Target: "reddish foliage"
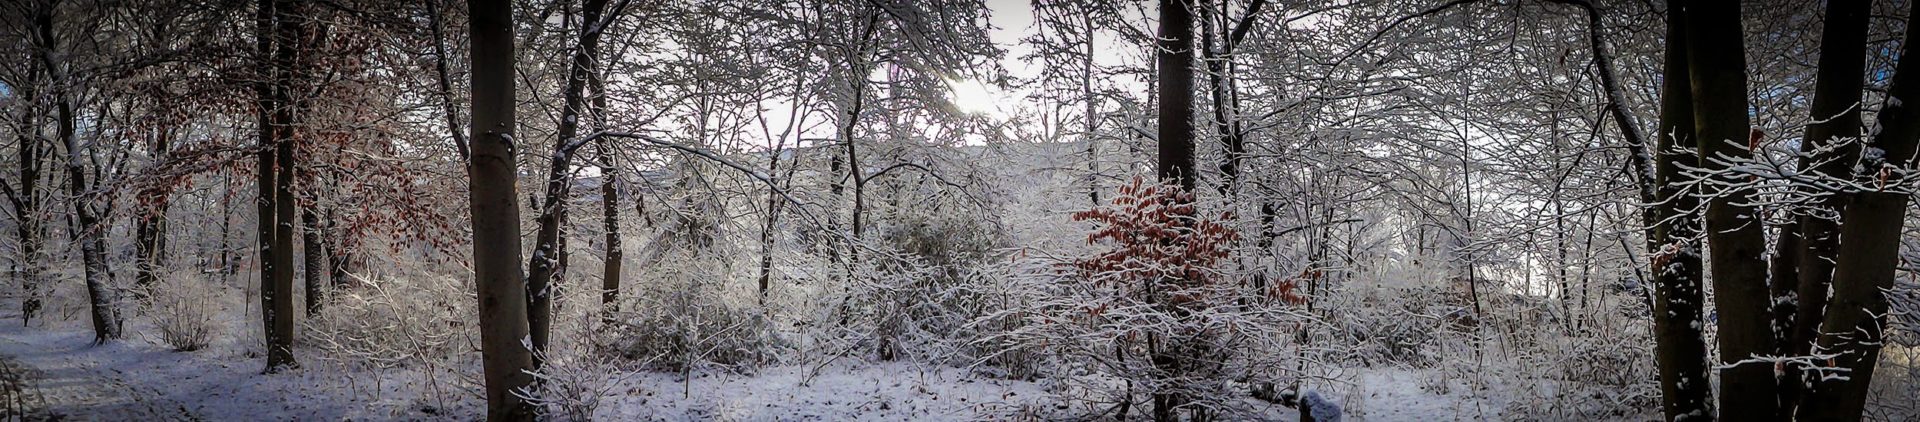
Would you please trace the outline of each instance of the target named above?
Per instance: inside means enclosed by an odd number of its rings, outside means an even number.
[[[1137,293],[1163,295],[1174,305],[1206,300],[1207,288],[1223,281],[1215,267],[1229,254],[1229,247],[1238,237],[1238,233],[1220,223],[1231,218],[1231,213],[1223,213],[1215,218],[1207,218],[1198,214],[1192,193],[1175,186],[1161,185],[1145,185],[1138,177],[1128,185],[1122,186],[1112,206],[1076,213],[1071,218],[1076,221],[1093,221],[1101,226],[1087,237],[1090,244],[1110,242],[1115,248],[1073,264],[1094,282],[1122,289],[1146,289]]]

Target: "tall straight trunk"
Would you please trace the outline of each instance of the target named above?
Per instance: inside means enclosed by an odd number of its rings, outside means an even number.
[[[1801,152],[1805,155],[1798,167],[1818,177],[1843,179],[1849,176],[1850,166],[1858,157],[1858,139],[1862,130],[1861,102],[1863,97],[1869,5],[1867,1],[1829,1],[1827,5],[1811,111],[1811,122],[1806,126]],[[1797,219],[1797,225],[1782,230],[1777,254],[1794,257],[1788,267],[1778,269],[1773,280],[1776,298],[1786,319],[1779,352],[1785,356],[1805,356],[1811,351],[1827,306],[1828,287],[1831,283],[1840,231],[1839,211],[1845,207],[1845,195],[1824,195],[1813,201]],[[1790,378],[1782,384],[1783,406],[1797,405],[1797,392],[1812,380]],[[1783,415],[1791,415],[1793,408],[1783,409]]]
[[[1157,172],[1160,183],[1176,184],[1186,192],[1194,192],[1197,179],[1195,172],[1192,93],[1193,73],[1193,4],[1187,0],[1160,0],[1158,5],[1161,16],[1157,54],[1159,111],[1157,147],[1158,151]],[[1158,339],[1151,336],[1147,339],[1151,363],[1156,369],[1171,374],[1182,373],[1182,362],[1193,356],[1181,356],[1183,351],[1191,351],[1195,345],[1168,344],[1173,339]],[[1179,419],[1177,410],[1183,408],[1191,398],[1177,393],[1157,391],[1152,394],[1155,421],[1171,421]],[[1163,301],[1155,305],[1165,309],[1173,308],[1171,304]],[[1148,288],[1150,297],[1155,289]],[[1205,416],[1203,412],[1193,415]]]
[[[474,246],[473,261],[488,421],[531,421],[535,414],[533,406],[515,393],[531,385],[532,354],[521,342],[529,335],[525,282],[521,262],[520,214],[517,204],[516,165],[513,134],[515,126],[514,48],[512,8],[510,0],[473,0],[469,4],[471,91],[471,159],[468,164],[470,207]]]
[[[1160,104],[1158,130],[1158,150],[1157,173],[1162,182],[1176,184],[1189,191],[1194,190],[1196,181],[1194,149],[1192,89],[1193,81],[1192,68],[1193,52],[1192,5],[1189,0],[1159,0],[1161,17],[1159,42],[1156,56],[1158,71],[1158,93]]]
[[[1850,193],[1842,213],[1839,246],[1835,254],[1831,298],[1814,352],[1835,354],[1829,366],[1841,371],[1839,379],[1818,377],[1797,413],[1802,420],[1860,420],[1880,351],[1884,343],[1888,305],[1884,292],[1892,288],[1900,259],[1901,237],[1909,200],[1904,173],[1911,172],[1920,132],[1920,107],[1907,107],[1904,101],[1920,101],[1920,60],[1911,60],[1920,50],[1913,42],[1920,39],[1920,25],[1908,25],[1885,105],[1876,116],[1880,130],[1867,140],[1865,147],[1879,154],[1862,154],[1854,180],[1873,189]],[[1909,12],[1908,22],[1920,16],[1920,8]]]
[[[35,105],[35,91],[30,88],[23,88],[18,91],[26,110],[23,116],[25,121],[18,133],[19,154],[17,166],[20,179],[20,190],[11,192],[17,223],[14,227],[20,249],[18,274],[23,296],[21,308],[23,325],[30,323],[41,306],[38,290],[41,281],[42,251],[45,231],[41,215],[40,190],[39,183],[43,176],[41,172],[44,164],[40,128],[40,110]]]
[[[1081,94],[1084,102],[1084,140],[1086,144],[1087,166],[1088,173],[1085,179],[1089,189],[1090,204],[1088,210],[1100,207],[1099,162],[1097,132],[1099,119],[1098,112],[1098,101],[1092,88],[1092,81],[1094,74],[1095,37],[1091,36],[1094,32],[1093,13],[1082,13],[1082,21],[1085,37],[1085,49],[1082,53],[1081,60],[1082,77],[1080,81]]]
[[[73,102],[74,83],[56,60],[58,46],[54,31],[56,4],[42,4],[34,12],[35,35],[38,59],[51,78],[58,141],[66,150],[67,185],[73,202],[75,219],[70,238],[81,248],[84,278],[88,295],[96,344],[122,338],[122,325],[118,311],[115,289],[108,285],[110,275],[106,261],[106,227],[98,213],[96,194],[87,179],[86,165],[89,155],[77,138],[77,118]]]
[[[619,224],[619,211],[618,207],[619,195],[617,177],[611,153],[606,151],[609,147],[603,144],[600,148],[603,181],[601,187],[604,241],[606,249],[604,260],[601,291],[602,295],[603,314],[609,317],[619,309],[617,305],[624,262],[624,250]]]
[[[569,146],[576,137],[585,101],[584,95],[589,79],[593,78],[599,40],[603,28],[601,16],[607,4],[607,0],[585,0],[577,48],[571,56],[561,119],[557,131],[556,147],[548,171],[545,198],[541,205],[534,254],[529,260],[529,274],[527,285],[529,327],[535,368],[542,366],[550,339],[554,290],[553,280],[564,270],[565,245],[560,238],[565,212],[565,200],[570,196],[572,151]]]
[[[296,228],[290,214],[282,223],[289,232],[289,243],[295,232],[299,234],[302,244],[307,316],[319,315],[326,300],[325,285],[331,274],[324,240],[319,229],[318,200],[324,190],[310,147],[300,147],[292,143],[284,143],[285,153],[307,163],[295,163],[291,159],[282,171],[294,177],[280,183],[289,188],[283,192],[289,204],[294,204],[291,187],[298,182],[314,199],[309,206],[299,210],[299,224]],[[295,121],[303,121],[313,108],[311,98],[319,93],[320,86],[306,86],[314,84],[313,72],[319,65],[319,56],[324,45],[328,28],[325,20],[301,16],[294,39],[289,40],[295,51],[294,68],[288,73],[301,88],[288,91],[303,93],[303,97],[293,99],[291,108],[296,115]]]
[[[265,128],[261,139],[259,187],[261,206],[260,222],[262,279],[260,284],[263,324],[267,348],[265,373],[273,373],[298,365],[292,353],[294,323],[293,278],[293,228],[296,206],[292,195],[293,137],[296,128],[291,77],[296,57],[294,42],[299,36],[300,4],[293,0],[267,0],[262,3],[261,29],[263,69],[270,84],[261,127]]]
[[[602,180],[601,190],[602,198],[603,229],[607,251],[604,261],[602,280],[602,294],[603,316],[610,318],[618,309],[618,299],[624,262],[624,248],[619,225],[619,174],[614,158],[613,146],[606,143],[597,144]],[[604,130],[607,101],[603,73],[596,69],[591,80],[591,121],[593,130]]]
[[[1746,64],[1739,2],[1735,0],[1700,0],[1685,4],[1690,78],[1694,102],[1695,136],[1700,154],[1698,166],[1712,173],[1717,182],[1704,185],[1702,194],[1709,198],[1705,218],[1710,254],[1708,258],[1718,317],[1719,358],[1722,365],[1719,403],[1722,417],[1728,420],[1763,420],[1775,417],[1777,406],[1772,365],[1738,362],[1773,352],[1773,339],[1762,220],[1753,205],[1751,190],[1739,186],[1747,178],[1735,175],[1723,160],[1747,159],[1752,152],[1746,147],[1750,132],[1746,93]]]

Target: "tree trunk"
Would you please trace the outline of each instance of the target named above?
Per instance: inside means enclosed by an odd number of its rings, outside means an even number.
[[[271,339],[275,324],[274,302],[276,269],[275,248],[277,233],[275,228],[277,199],[273,189],[277,178],[277,158],[274,147],[282,130],[277,123],[275,114],[281,103],[278,98],[277,72],[272,61],[274,47],[273,34],[276,0],[260,0],[258,4],[256,26],[258,71],[255,76],[258,107],[257,169],[256,173],[257,227],[259,279],[263,332]],[[268,371],[274,370],[276,366],[269,362]]]
[[[22,325],[29,324],[41,306],[38,290],[42,272],[42,260],[41,253],[45,231],[41,209],[39,182],[43,177],[41,172],[44,164],[40,128],[40,109],[35,106],[35,91],[29,87],[23,87],[18,90],[25,111],[22,117],[24,121],[16,135],[19,144],[18,169],[21,184],[18,191],[8,190],[17,220],[15,227],[20,251],[18,268],[23,297],[22,306]],[[40,75],[37,69],[34,76]]]
[[[1731,173],[1730,165],[1723,161],[1749,158],[1752,152],[1745,147],[1750,135],[1740,5],[1735,0],[1704,0],[1685,4],[1690,78],[1694,102],[1695,135],[1700,153],[1699,165],[1718,180],[1701,188],[1709,200],[1705,217],[1710,253],[1709,259],[1718,317],[1719,363],[1732,366],[1721,368],[1721,417],[1730,420],[1764,420],[1776,416],[1775,381],[1770,364],[1738,362],[1773,352],[1773,340],[1762,220],[1753,205],[1751,190],[1741,187],[1746,178]]]
[[[553,281],[564,269],[564,244],[559,236],[565,212],[565,200],[570,196],[572,143],[577,136],[582,110],[585,105],[584,93],[589,80],[593,77],[600,35],[602,31],[601,16],[607,4],[607,0],[585,0],[583,7],[578,46],[571,57],[564,95],[564,104],[546,185],[546,193],[537,221],[539,226],[533,255],[528,262],[529,274],[527,284],[529,329],[534,355],[534,368],[541,367],[545,359],[542,353],[550,342],[554,289]]]
[[[74,83],[55,60],[58,47],[54,32],[56,4],[44,4],[34,12],[35,34],[41,66],[48,71],[51,78],[58,140],[66,150],[67,183],[75,210],[71,238],[81,248],[85,283],[87,289],[96,344],[116,340],[122,337],[122,326],[115,291],[109,284],[110,275],[106,261],[106,226],[102,225],[96,204],[99,200],[87,179],[86,165],[89,154],[82,146],[77,138],[77,118],[71,92]]]
[[[602,207],[606,253],[603,270],[602,283],[603,325],[610,325],[613,314],[618,311],[618,300],[624,261],[624,248],[619,225],[619,175],[614,160],[613,146],[609,143],[598,143],[597,148],[600,156]],[[604,74],[596,68],[589,85],[592,93],[590,113],[592,128],[596,130],[605,130],[605,112],[607,108],[607,96],[604,84]]]
[[[470,202],[474,247],[473,258],[488,421],[531,421],[535,414],[533,407],[515,393],[531,384],[532,355],[521,342],[529,335],[525,281],[522,277],[520,223],[516,186],[516,165],[513,134],[515,124],[514,47],[511,1],[505,0],[474,0],[469,3],[471,94],[471,159],[468,166]]]
[[[1161,16],[1157,54],[1159,111],[1157,175],[1161,183],[1178,185],[1186,192],[1193,192],[1196,186],[1192,101],[1193,53],[1192,4],[1186,0],[1160,0],[1158,5]],[[1169,344],[1175,339],[1158,339],[1148,336],[1150,360],[1153,366],[1164,373],[1177,374],[1182,372],[1182,363],[1190,356],[1181,356],[1181,351],[1193,349],[1185,345]],[[1155,420],[1164,422],[1178,420],[1178,411],[1191,399],[1175,392],[1155,391],[1153,397]],[[1162,299],[1155,299],[1160,307],[1171,307]]]
[[[1157,51],[1159,109],[1157,174],[1163,183],[1177,184],[1188,191],[1193,191],[1196,182],[1194,148],[1192,91],[1193,75],[1192,65],[1193,53],[1192,4],[1187,0],[1159,0],[1159,9],[1161,14],[1160,39]]]
[[[1091,36],[1094,32],[1093,13],[1081,13],[1085,37],[1085,49],[1082,53],[1081,62],[1082,77],[1080,81],[1080,87],[1085,109],[1084,114],[1084,139],[1086,143],[1087,167],[1088,173],[1085,179],[1089,189],[1090,204],[1088,209],[1095,209],[1102,205],[1100,198],[1098,140],[1096,136],[1099,118],[1098,113],[1098,101],[1091,86],[1094,73],[1095,37]]]
[[[1901,174],[1911,171],[1920,131],[1920,107],[1906,107],[1904,101],[1920,100],[1920,60],[1911,60],[1920,50],[1912,41],[1920,38],[1920,25],[1908,25],[1886,103],[1876,116],[1880,131],[1867,140],[1865,148],[1876,153],[1863,153],[1854,180],[1874,190],[1851,192],[1844,208],[1834,265],[1831,298],[1814,352],[1834,355],[1824,372],[1839,378],[1817,377],[1797,414],[1801,420],[1860,420],[1879,354],[1884,342],[1888,304],[1883,291],[1892,288],[1900,259],[1899,252],[1909,197],[1898,187],[1910,185]],[[1909,21],[1920,16],[1920,8],[1910,12]]]
[[[324,244],[319,228],[319,218],[312,206],[301,210],[301,226],[300,231],[303,240],[304,276],[306,299],[306,311],[308,318],[319,314],[325,304],[325,292],[324,287],[331,275]]]
[[[330,277],[330,288],[335,291],[355,284],[349,279],[348,267],[352,257],[348,254],[349,245],[348,240],[341,237],[343,234],[334,229],[339,225],[335,207],[328,207],[325,219],[320,228],[320,235],[323,241],[329,263]]]
[[[1828,1],[1811,110],[1811,121],[1805,131],[1800,152],[1807,154],[1798,167],[1817,177],[1839,179],[1847,178],[1859,152],[1858,143],[1835,144],[1856,141],[1862,130],[1861,102],[1863,97],[1869,5],[1866,1]],[[1805,205],[1806,209],[1797,217],[1797,225],[1782,229],[1777,255],[1794,257],[1781,263],[1791,264],[1774,273],[1775,296],[1786,319],[1779,353],[1784,356],[1803,356],[1810,353],[1826,309],[1828,290],[1833,275],[1835,254],[1839,246],[1839,211],[1845,207],[1845,195],[1823,195]],[[1796,376],[1782,382],[1783,416],[1790,416],[1798,400],[1797,394],[1810,380],[1801,379]]]
[[[265,372],[273,373],[298,365],[292,353],[294,323],[293,280],[294,271],[292,231],[296,206],[292,196],[293,136],[296,129],[291,76],[296,56],[294,41],[299,38],[300,4],[292,0],[262,0],[259,18],[259,45],[266,99],[262,101],[259,182],[260,218],[258,222],[261,245],[260,260],[262,272],[260,285],[263,325],[267,347]]]
[[[1215,25],[1223,25],[1224,17],[1215,17],[1210,8],[1202,7],[1200,11],[1202,26],[1202,42],[1203,62],[1208,80],[1211,117],[1211,122],[1222,149],[1222,155],[1218,167],[1221,173],[1221,179],[1216,187],[1222,198],[1236,198],[1238,192],[1239,162],[1244,154],[1244,147],[1232,129],[1230,121],[1228,102],[1230,81],[1225,80],[1231,53],[1225,42],[1216,39]]]
[[[1666,19],[1668,26],[1660,114],[1656,137],[1656,182],[1658,201],[1652,204],[1650,251],[1654,296],[1652,311],[1656,341],[1656,362],[1661,381],[1664,414],[1668,420],[1711,420],[1714,415],[1703,330],[1704,322],[1703,260],[1697,238],[1699,234],[1699,218],[1690,211],[1698,208],[1699,199],[1686,183],[1682,167],[1697,162],[1692,153],[1697,147],[1692,131],[1694,127],[1693,99],[1689,77],[1686,19],[1681,6],[1669,6]]]

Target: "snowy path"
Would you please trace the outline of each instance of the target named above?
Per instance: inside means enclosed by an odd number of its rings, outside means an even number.
[[[0,403],[4,403],[4,410],[0,410],[0,418],[30,420],[198,420],[196,416],[184,406],[168,398],[151,385],[129,380],[124,373],[110,369],[103,369],[98,362],[84,358],[88,354],[74,352],[95,346],[86,343],[49,345],[24,342],[15,336],[19,331],[0,332]]]

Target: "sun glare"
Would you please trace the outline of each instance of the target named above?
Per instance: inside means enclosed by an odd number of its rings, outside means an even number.
[[[1002,117],[1004,112],[1001,108],[1003,97],[996,88],[975,80],[961,80],[947,79],[947,84],[950,90],[949,100],[954,104],[956,108],[964,113]]]

